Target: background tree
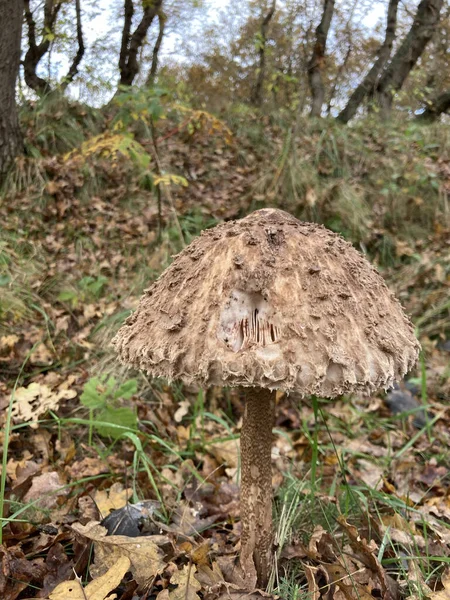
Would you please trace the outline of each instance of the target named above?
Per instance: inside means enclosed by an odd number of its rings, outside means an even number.
[[[325,95],[325,90],[322,78],[322,71],[324,67],[326,44],[334,9],[335,0],[324,0],[322,16],[321,20],[316,30],[316,37],[311,58],[308,69],[308,74],[311,93],[311,116],[320,116]]]
[[[16,83],[20,62],[21,38],[23,7],[23,0],[1,0],[0,5],[0,44],[0,178],[6,173],[13,160],[22,149],[22,139],[19,126],[16,102]]]
[[[265,76],[267,31],[274,14],[276,6],[276,0],[272,0],[271,4],[263,19],[262,18],[260,29],[256,38],[258,47],[259,61],[256,81],[252,93],[251,101],[254,105],[259,106],[262,104],[263,96],[263,87]]]
[[[143,15],[138,24],[132,33],[133,16],[135,12],[135,8],[133,0],[125,0],[124,5],[124,23],[123,27],[119,61],[120,79],[120,85],[131,85],[139,71],[139,67],[138,54],[144,44],[148,30],[157,15],[161,9],[162,5],[162,0],[147,0],[142,2]]]
[[[391,111],[393,100],[393,95],[401,89],[406,79],[422,54],[435,31],[440,18],[440,13],[444,0],[421,0],[411,27],[388,65],[381,76],[376,89],[376,97],[383,115],[387,116]]]
[[[341,122],[346,123],[354,117],[358,109],[366,96],[374,90],[378,78],[390,57],[395,37],[397,18],[397,12],[399,0],[389,0],[387,15],[387,21],[384,40],[378,51],[378,56],[372,67],[352,93],[344,109],[339,113],[338,118]]]
[[[39,17],[40,8],[39,4],[33,8],[30,0],[24,0],[25,20],[27,27],[27,34],[28,47],[23,62],[25,83],[39,95],[45,95],[53,89],[50,81],[38,74],[38,66],[44,56],[48,53],[57,34],[56,31],[58,16],[64,4],[70,4],[64,0],[45,0],[42,21]],[[78,72],[78,68],[85,52],[81,19],[81,9],[80,0],[74,0],[75,5],[77,50],[66,75],[62,77],[61,85],[64,90],[73,80]]]

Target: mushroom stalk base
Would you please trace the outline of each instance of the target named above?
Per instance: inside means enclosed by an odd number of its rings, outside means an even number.
[[[275,391],[259,388],[245,388],[245,408],[241,438],[241,520],[242,524],[241,543],[241,566],[244,572],[249,588],[255,585],[255,577],[257,587],[263,588],[267,586],[272,559],[272,544],[273,540],[272,517],[272,473],[271,462],[272,430],[274,422],[275,404]]]

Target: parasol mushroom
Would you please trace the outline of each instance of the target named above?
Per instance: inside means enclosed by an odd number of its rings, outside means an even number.
[[[113,341],[122,361],[155,376],[206,386],[217,385],[239,386],[245,389],[245,410],[241,435],[241,564],[249,586],[266,587],[272,560],[272,512],[271,449],[276,390],[295,391],[304,396],[312,394],[330,398],[353,392],[368,393],[380,388],[388,388],[416,364],[419,348],[411,323],[375,268],[345,240],[317,224],[303,223],[280,209],[261,209],[240,220],[225,223],[204,232],[179,254],[154,284],[145,292],[135,313],[129,317]]]

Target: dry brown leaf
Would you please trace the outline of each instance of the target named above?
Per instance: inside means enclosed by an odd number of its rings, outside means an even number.
[[[51,365],[53,362],[53,355],[44,343],[40,343],[36,348],[30,355],[30,363],[37,365]]]
[[[93,498],[102,516],[105,517],[109,515],[112,510],[116,510],[124,507],[126,504],[132,493],[131,489],[125,489],[120,482],[115,482],[109,490],[96,490],[94,494]]]
[[[224,578],[220,568],[216,561],[212,564],[212,568],[206,564],[200,564],[197,569],[196,578],[200,583],[203,588],[207,588],[215,586],[219,584],[224,583]]]
[[[374,540],[368,541],[360,536],[357,528],[347,522],[342,514],[338,518],[338,522],[348,535],[351,548],[353,549],[358,560],[372,571],[377,577],[380,584],[383,597],[392,592],[396,586],[395,582],[389,578],[377,557],[376,553],[377,549],[377,545]]]
[[[197,570],[194,564],[189,564],[184,566],[183,569],[178,571],[172,575],[170,583],[179,586],[169,593],[170,600],[200,600],[197,591],[201,590],[201,585],[195,577]]]
[[[60,482],[59,475],[55,472],[48,472],[33,478],[31,487],[25,495],[23,499],[24,503],[34,502],[34,507],[44,510],[50,509],[56,506],[58,496],[67,495],[68,491],[67,489],[62,489],[64,484]]]
[[[125,555],[130,559],[133,576],[138,585],[143,587],[149,584],[155,576],[164,569],[165,563],[162,559],[162,553],[152,538],[153,536],[130,537],[119,535],[108,536],[106,528],[101,526],[98,522],[93,521],[84,526],[79,523],[75,523],[71,526],[77,533],[94,541],[95,555],[95,561],[90,570],[93,577],[104,575],[105,571],[114,565],[118,558]]]
[[[431,600],[450,600],[450,569],[447,569],[443,575],[441,581],[444,586],[442,590],[431,592],[430,596]]]
[[[0,336],[0,351],[13,348],[18,342],[20,338],[17,335],[11,334],[12,335]]]
[[[115,593],[113,596],[109,595],[120,583],[125,574],[130,568],[130,560],[125,556],[121,556],[111,568],[103,575],[89,583],[84,589],[78,579],[71,581],[66,581],[59,584],[49,596],[50,600],[105,600],[106,596],[110,600],[112,600],[117,597]]]
[[[15,422],[35,421],[49,410],[57,410],[60,399],[69,399],[74,398],[78,393],[74,390],[67,390],[53,391],[45,385],[34,382],[26,387],[21,387],[17,389],[14,395],[14,401],[12,409],[12,415]],[[38,428],[38,423],[30,423],[31,428]]]
[[[355,575],[367,569],[364,568],[360,569],[356,569],[352,571],[347,569],[338,563],[328,564],[325,563],[320,567],[327,575],[329,579],[329,586],[336,585],[347,600],[373,600],[373,596],[369,592],[366,587],[355,580]],[[322,590],[323,594],[326,590]],[[333,598],[337,595],[333,594]]]
[[[380,466],[376,465],[371,461],[359,458],[358,461],[359,470],[358,474],[360,479],[369,487],[378,490],[382,488],[383,484],[383,480],[384,468]]]
[[[225,464],[229,467],[236,468],[239,462],[239,440],[233,439],[213,443],[207,447],[209,453],[213,455],[220,464]]]
[[[321,593],[316,580],[316,575],[318,571],[318,567],[313,567],[304,563],[303,566],[308,585],[308,597],[312,600],[319,600]]]

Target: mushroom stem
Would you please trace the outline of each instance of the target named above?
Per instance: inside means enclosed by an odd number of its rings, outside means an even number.
[[[250,589],[255,583],[260,589],[267,586],[272,557],[272,475],[271,460],[272,430],[274,422],[275,406],[275,391],[259,388],[246,388],[245,393],[245,409],[241,437],[241,521],[242,525],[241,542],[241,565]]]

